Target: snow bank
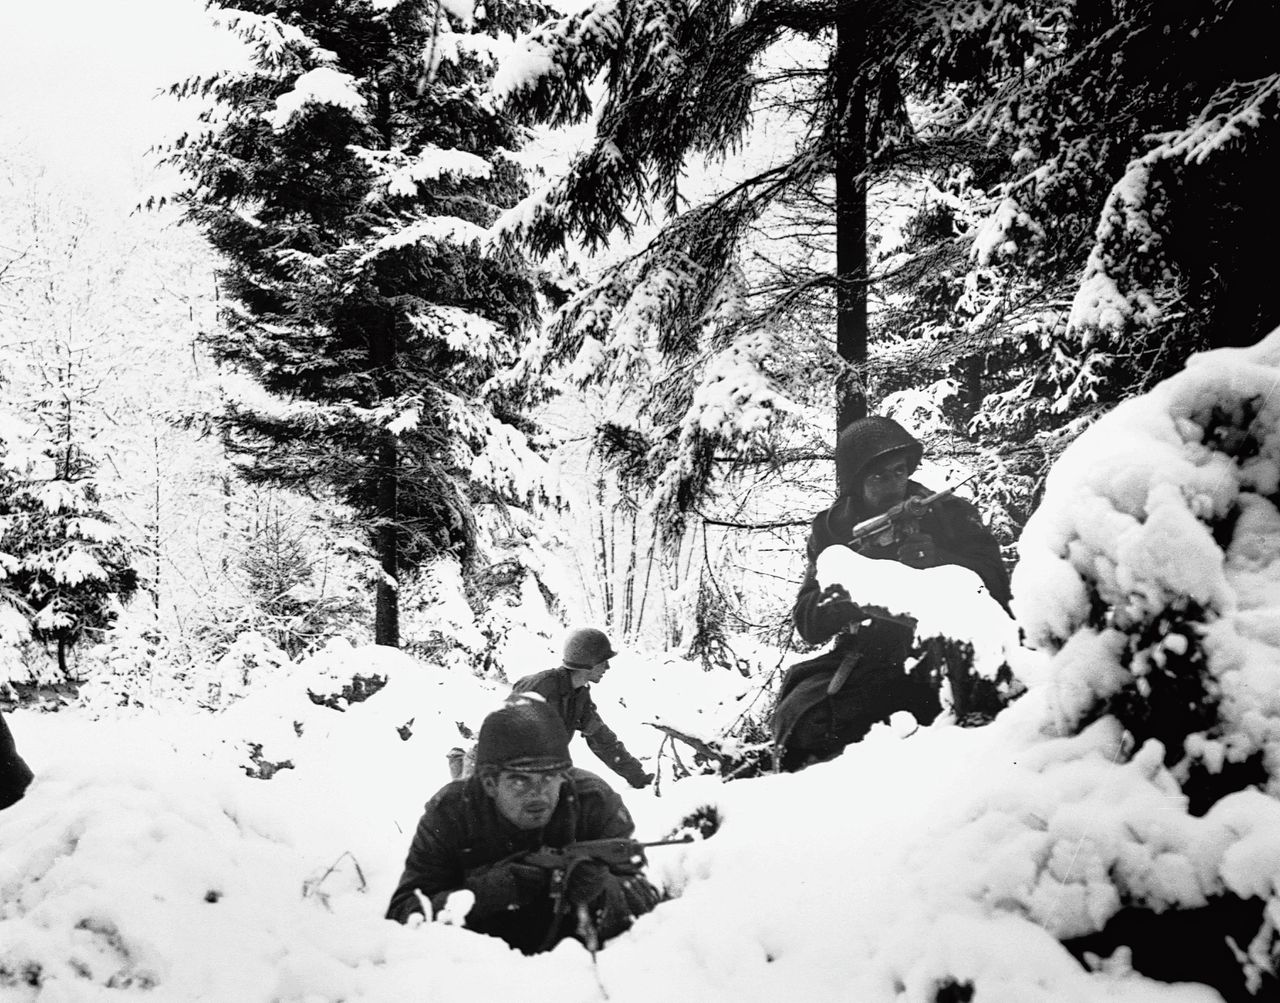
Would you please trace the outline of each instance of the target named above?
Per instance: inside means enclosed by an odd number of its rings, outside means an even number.
[[[1114,768],[1114,729],[1045,747],[1031,713],[1007,714],[986,730],[927,729],[905,742],[883,727],[839,760],[798,774],[725,784],[704,776],[673,785],[663,799],[628,791],[642,836],[664,836],[694,809],[715,813],[720,830],[706,842],[651,850],[652,875],[677,895],[600,954],[596,972],[582,947],[568,941],[549,954],[528,960],[499,942],[438,923],[406,929],[381,919],[423,791],[436,785],[435,770],[372,721],[398,721],[414,686],[391,683],[366,701],[331,715],[336,724],[309,750],[300,735],[296,767],[265,782],[248,779],[197,748],[215,736],[186,722],[136,718],[111,722],[18,713],[14,726],[41,775],[28,797],[0,818],[0,981],[14,1000],[97,1000],[125,990],[167,1000],[399,1000],[407,992],[430,999],[648,1000],[671,994],[710,1000],[930,1000],[941,985],[972,982],[983,999],[1211,1001],[1203,989],[1157,986],[1129,974],[1085,972],[1055,940],[1054,933],[1086,926],[1111,905],[1104,867],[1134,842],[1120,836],[1137,819],[1175,818],[1148,761]],[[1196,859],[1160,863],[1150,881],[1177,888],[1188,872],[1209,874],[1232,841],[1229,828],[1203,819]],[[1262,865],[1238,851],[1240,882],[1257,881]],[[427,669],[416,696],[468,683],[432,679]],[[353,651],[349,669],[381,653]],[[1106,823],[1081,841],[1094,818]]]
[[[531,1001],[780,1000],[1200,1003],[1223,998],[1209,986],[1156,982],[1134,971],[1124,945],[1086,966],[1062,942],[1100,933],[1126,908],[1157,922],[1232,898],[1257,907],[1257,927],[1239,938],[1239,985],[1216,987],[1236,998],[1274,971],[1280,894],[1280,804],[1273,795],[1279,684],[1280,517],[1273,499],[1280,481],[1280,415],[1274,404],[1280,334],[1249,351],[1208,353],[1146,398],[1118,408],[1064,453],[1022,542],[1014,603],[1045,667],[1018,700],[981,729],[939,723],[908,735],[882,724],[838,759],[798,773],[725,783],[706,775],[624,795],[647,839],[699,824],[709,839],[651,851],[651,875],[674,897],[601,952],[597,964],[573,941],[534,959],[445,923],[403,928],[380,919],[423,799],[446,779],[442,753],[495,702],[505,687],[382,649],[336,647],[218,717],[14,713],[12,727],[38,778],[24,801],[0,815],[0,984],[13,1000],[104,1000],[122,992],[164,1000],[264,1001],[521,999]],[[638,754],[653,757],[653,719],[709,736],[751,700],[755,681],[625,652],[596,693],[604,715]],[[257,745],[257,761],[282,764],[269,782],[244,777],[246,751]],[[359,703],[341,695],[357,675],[386,681]],[[1161,948],[1166,957],[1228,950],[1214,930],[1191,952]],[[901,583],[926,623],[922,578]],[[975,629],[964,615],[936,629]],[[577,740],[574,755],[594,766]]]
[[[995,679],[1001,666],[1018,662],[1019,647],[1017,628],[991,596],[975,572],[955,564],[918,570],[894,561],[874,560],[839,545],[826,548],[817,558],[816,573],[820,585],[842,584],[856,604],[882,607],[894,614],[907,614],[917,619],[916,640],[942,636],[973,645],[974,651],[973,670],[985,679]]]

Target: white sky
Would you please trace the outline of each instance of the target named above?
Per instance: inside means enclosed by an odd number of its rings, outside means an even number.
[[[191,0],[0,0],[0,135],[11,150],[14,136],[22,137],[21,146],[60,179],[104,195],[122,186],[137,187],[145,150],[182,122],[182,114],[174,107],[154,97],[158,89],[193,72],[209,70],[232,54],[231,43],[208,27],[201,3]]]

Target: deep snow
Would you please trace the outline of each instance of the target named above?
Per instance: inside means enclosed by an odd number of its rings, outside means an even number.
[[[1179,786],[1188,760],[1167,769],[1159,742],[1139,742],[1115,716],[1086,713],[1187,645],[1185,631],[1132,643],[1138,627],[1196,600],[1207,674],[1222,688],[1218,722],[1186,742],[1192,759],[1210,768],[1255,751],[1274,764],[1280,713],[1276,487],[1280,478],[1279,333],[1252,350],[1208,353],[1147,397],[1124,404],[1066,451],[1022,540],[1014,607],[1036,651],[1019,650],[1013,660],[1029,691],[985,728],[880,726],[836,761],[787,775],[723,783],[709,775],[663,784],[660,798],[621,787],[645,839],[669,835],[694,809],[714,807],[721,828],[706,841],[651,851],[651,875],[674,896],[592,960],[574,941],[536,959],[440,922],[407,929],[381,919],[422,801],[448,778],[444,754],[506,691],[500,683],[420,664],[390,649],[333,647],[215,717],[174,710],[114,716],[14,712],[11,725],[39,777],[24,801],[0,816],[0,971],[9,999],[50,1001],[99,1000],[127,992],[168,1000],[277,1001],[440,999],[609,1000],[932,1000],[940,986],[971,984],[979,1001],[1217,1000],[1208,986],[1159,984],[1128,971],[1123,952],[1087,971],[1057,940],[1096,931],[1124,902],[1192,908],[1225,891],[1266,900],[1271,924],[1280,918],[1280,801],[1257,789],[1229,793],[1196,818]],[[694,734],[715,735],[755,697],[759,681],[629,652],[596,691],[603,712],[637,754],[652,758],[662,736],[644,723],[661,718]],[[305,693],[333,694],[356,673],[387,677],[385,689],[343,711],[314,704]],[[248,742],[261,743],[260,760],[293,762],[268,781],[244,777]],[[553,663],[550,641],[520,671]],[[575,741],[578,762],[614,779]]]

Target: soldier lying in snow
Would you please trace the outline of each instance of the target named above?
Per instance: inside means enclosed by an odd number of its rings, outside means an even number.
[[[821,590],[816,575],[816,557],[830,545],[847,545],[869,558],[897,561],[918,569],[958,564],[978,574],[991,597],[1007,609],[1010,596],[1009,581],[997,543],[970,502],[948,495],[937,497],[911,478],[923,455],[920,443],[892,419],[875,416],[852,422],[840,436],[835,453],[840,494],[835,504],[814,517],[808,541],[806,575],[793,611],[794,626],[805,641],[817,645],[839,635],[829,652],[791,667],[783,681],[774,715],[774,734],[786,771],[833,756],[865,735],[873,724],[901,710],[909,711],[922,723],[929,723],[941,710],[933,668],[925,658],[908,673],[905,667],[915,628],[910,620],[860,608],[839,584]],[[855,540],[855,527],[888,513],[881,530]]]
[[[653,909],[659,895],[641,873],[644,857],[639,853],[580,855],[558,852],[581,840],[630,839],[635,827],[621,799],[598,776],[571,766],[567,733],[553,709],[537,698],[514,696],[482,722],[476,746],[476,771],[471,777],[449,783],[428,802],[413,838],[403,873],[389,904],[387,917],[403,923],[424,911],[424,901],[438,914],[453,893],[465,890],[475,896],[463,924],[469,929],[498,937],[527,954],[547,950],[567,936],[576,936],[591,948],[628,928],[636,917]]]

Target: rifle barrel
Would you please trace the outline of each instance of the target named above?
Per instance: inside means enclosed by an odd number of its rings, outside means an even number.
[[[690,843],[694,841],[694,837],[690,834],[686,833],[683,837],[641,843],[640,845],[645,847],[670,845]]]

